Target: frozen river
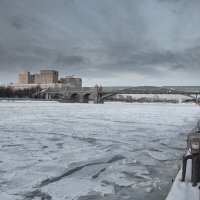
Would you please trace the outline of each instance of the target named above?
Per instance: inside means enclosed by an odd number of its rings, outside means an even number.
[[[5,200],[20,200],[24,199],[47,200],[53,199],[58,200],[147,200],[161,200],[165,199],[171,185],[171,179],[176,176],[179,166],[182,154],[186,152],[186,136],[193,127],[200,116],[200,107],[193,104],[188,105],[178,104],[139,104],[117,103],[106,103],[101,105],[89,104],[63,104],[55,102],[27,102],[0,102],[0,199]]]

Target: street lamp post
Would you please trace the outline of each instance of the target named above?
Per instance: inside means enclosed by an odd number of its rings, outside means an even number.
[[[186,180],[185,179],[186,170],[187,162],[188,159],[192,159],[192,167],[191,180],[193,184],[193,186],[195,186],[198,184],[196,183],[200,181],[200,134],[197,126],[197,130],[198,132],[188,135],[187,140],[187,144],[190,154],[187,155],[183,157],[182,177],[182,181]],[[199,121],[198,124],[196,125],[199,125]]]
[[[200,133],[200,120],[198,120],[197,125],[197,132]]]

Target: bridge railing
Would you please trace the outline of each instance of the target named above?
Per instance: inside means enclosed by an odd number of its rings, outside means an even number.
[[[103,90],[104,96],[103,94],[102,99],[109,98],[107,97],[113,96],[117,94],[174,94],[183,95],[192,98],[196,98],[189,93],[185,91],[177,90],[176,90],[173,88],[160,87],[148,86],[140,86],[138,87],[122,88],[118,90],[114,90],[108,91]]]

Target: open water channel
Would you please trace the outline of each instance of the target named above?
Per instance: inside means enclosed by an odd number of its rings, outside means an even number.
[[[197,120],[200,116],[200,107],[193,104],[153,104],[121,103],[106,103],[101,105],[89,104],[63,104],[56,102],[33,102],[29,101],[19,102],[12,102],[2,101],[0,104],[0,199],[5,200],[41,199],[70,200],[164,200],[171,186],[171,179],[176,176],[182,155],[186,152],[186,136],[194,126]]]

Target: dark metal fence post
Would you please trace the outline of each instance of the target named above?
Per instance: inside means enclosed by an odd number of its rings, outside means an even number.
[[[197,155],[194,155],[192,161],[192,181],[194,188],[197,184],[198,178],[198,159]]]
[[[192,159],[192,155],[186,155],[188,156],[184,156],[183,159],[182,173],[182,177],[181,181],[184,182],[185,181],[186,169],[187,165],[187,161],[188,159]]]

